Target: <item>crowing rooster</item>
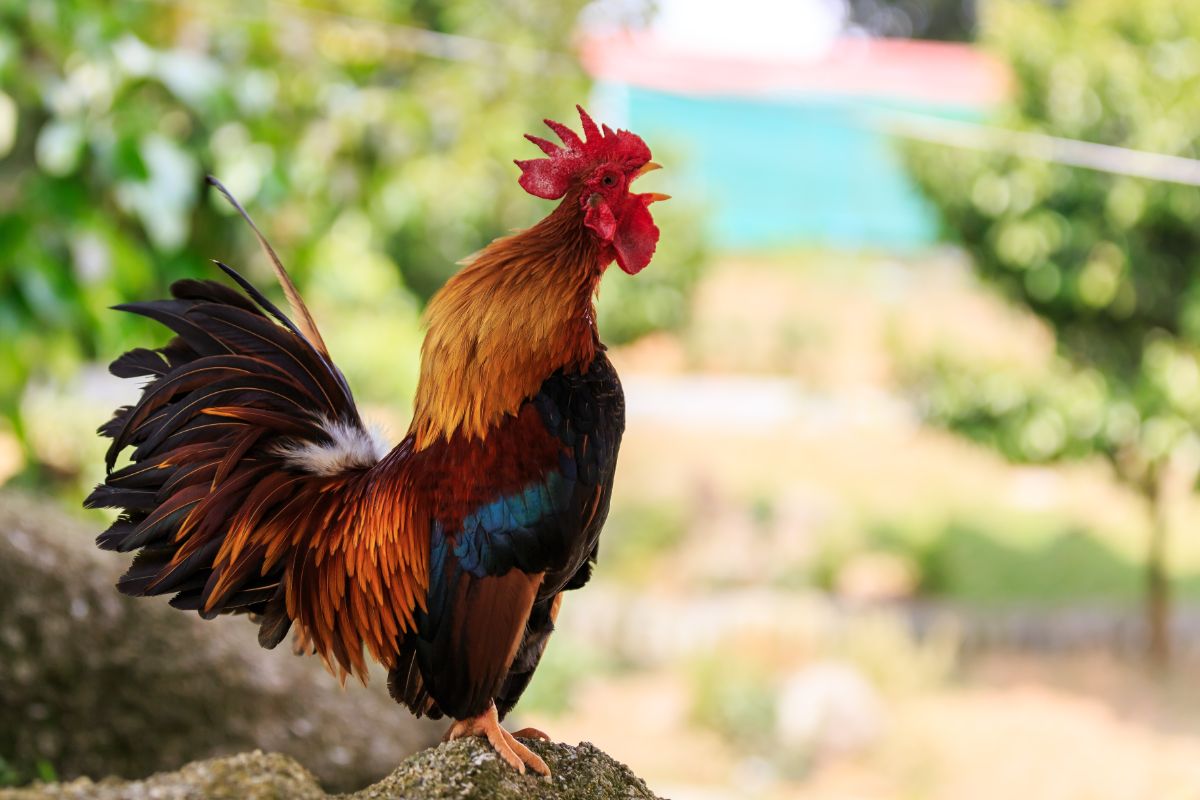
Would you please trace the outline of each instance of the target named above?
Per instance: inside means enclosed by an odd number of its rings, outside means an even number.
[[[624,417],[624,393],[596,332],[594,299],[601,276],[614,259],[631,276],[649,264],[659,235],[648,206],[666,195],[631,192],[632,181],[657,166],[641,137],[597,125],[580,107],[583,138],[561,123],[546,120],[563,144],[528,135],[547,157],[518,162],[521,186],[536,197],[562,201],[544,220],[526,230],[496,241],[470,259],[429,303],[413,421],[404,440],[388,453],[366,430],[347,385],[275,253],[254,227],[291,305],[291,320],[240,275],[218,263],[242,291],[214,281],[181,280],[172,286],[173,299],[118,307],[159,321],[176,334],[161,350],[132,349],[110,365],[117,377],[149,377],[137,404],[121,408],[99,431],[113,440],[107,454],[108,477],[87,499],[87,506],[123,509],[117,521],[97,539],[100,548],[138,553],[117,588],[130,596],[173,594],[170,605],[208,617],[245,612],[258,623],[261,646],[272,649],[294,628],[296,641],[341,676],[365,678],[367,653],[389,670],[389,693],[417,715],[453,718],[446,739],[482,735],[516,770],[550,774],[545,762],[499,724],[531,680],[551,633],[564,592],[587,583],[608,507]],[[131,464],[114,470],[117,456],[131,446]],[[545,737],[531,728],[516,735]]]

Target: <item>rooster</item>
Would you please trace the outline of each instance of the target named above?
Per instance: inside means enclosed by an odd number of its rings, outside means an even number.
[[[181,280],[171,287],[172,299],[117,306],[161,323],[176,335],[159,350],[136,348],[111,363],[116,377],[148,379],[136,404],[119,408],[99,432],[110,439],[104,479],[85,504],[122,510],[97,541],[100,548],[137,553],[117,589],[130,596],[171,595],[170,605],[208,617],[243,612],[258,624],[260,645],[274,649],[292,629],[300,649],[318,655],[336,676],[366,679],[368,655],[387,669],[389,694],[418,716],[453,719],[445,739],[482,735],[512,768],[550,774],[547,765],[517,738],[549,738],[532,728],[510,734],[500,723],[529,683],[552,633],[564,591],[581,588],[589,579],[609,504],[624,419],[623,390],[596,331],[594,299],[601,277],[613,260],[630,276],[649,264],[660,236],[648,206],[667,195],[632,192],[633,180],[658,167],[640,136],[598,125],[578,106],[583,137],[561,123],[545,120],[563,144],[526,135],[546,156],[517,162],[520,186],[535,197],[562,202],[535,226],[497,240],[469,259],[429,302],[413,418],[405,439],[388,452],[365,426],[345,380],[276,254],[241,206],[215,179],[210,179],[245,219],[271,262],[291,309],[290,318],[231,267],[215,262],[242,291],[216,281]],[[132,447],[129,465],[115,469],[119,454]]]

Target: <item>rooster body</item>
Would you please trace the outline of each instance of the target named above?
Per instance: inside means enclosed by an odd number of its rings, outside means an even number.
[[[275,254],[257,231],[293,308],[291,319],[230,268],[219,264],[243,291],[218,282],[186,280],[172,286],[173,299],[121,306],[167,325],[176,336],[160,350],[133,349],[110,368],[119,377],[149,377],[138,403],[119,409],[100,432],[110,438],[107,479],[88,497],[87,505],[120,508],[120,517],[97,541],[102,548],[138,553],[117,588],[129,595],[171,595],[171,605],[207,616],[245,612],[258,622],[260,644],[272,649],[293,629],[298,642],[343,676],[366,677],[368,655],[388,669],[390,694],[416,714],[455,719],[447,736],[484,735],[515,768],[549,773],[544,763],[499,725],[532,678],[552,630],[563,593],[587,583],[608,509],[624,418],[623,390],[598,338],[593,303],[600,278],[613,259],[632,274],[649,262],[658,236],[647,207],[664,196],[630,192],[631,180],[656,166],[639,137],[598,128],[580,108],[586,139],[550,120],[564,147],[529,136],[549,157],[521,162],[521,185],[536,196],[563,200],[548,217],[528,230],[497,241],[472,258],[430,302],[413,420],[406,437],[388,453],[369,434],[315,324]],[[115,470],[117,456],[132,447],[131,464]]]

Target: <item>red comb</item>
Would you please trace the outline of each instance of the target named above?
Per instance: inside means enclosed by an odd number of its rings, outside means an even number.
[[[519,183],[529,193],[545,199],[559,199],[565,194],[574,180],[603,163],[611,163],[619,168],[630,170],[639,168],[650,160],[652,154],[641,138],[627,131],[613,131],[605,124],[602,131],[580,105],[576,107],[580,117],[584,137],[582,138],[567,126],[549,119],[543,120],[562,142],[562,146],[528,133],[525,137],[540,148],[548,157],[514,161],[522,172]]]

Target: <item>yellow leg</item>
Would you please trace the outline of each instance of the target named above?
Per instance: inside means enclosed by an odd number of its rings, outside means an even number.
[[[473,718],[456,721],[445,734],[444,741],[450,741],[467,736],[480,736],[486,738],[502,759],[523,775],[527,766],[539,774],[549,777],[550,771],[544,760],[520,742],[500,725],[496,709],[493,703],[485,712]]]

